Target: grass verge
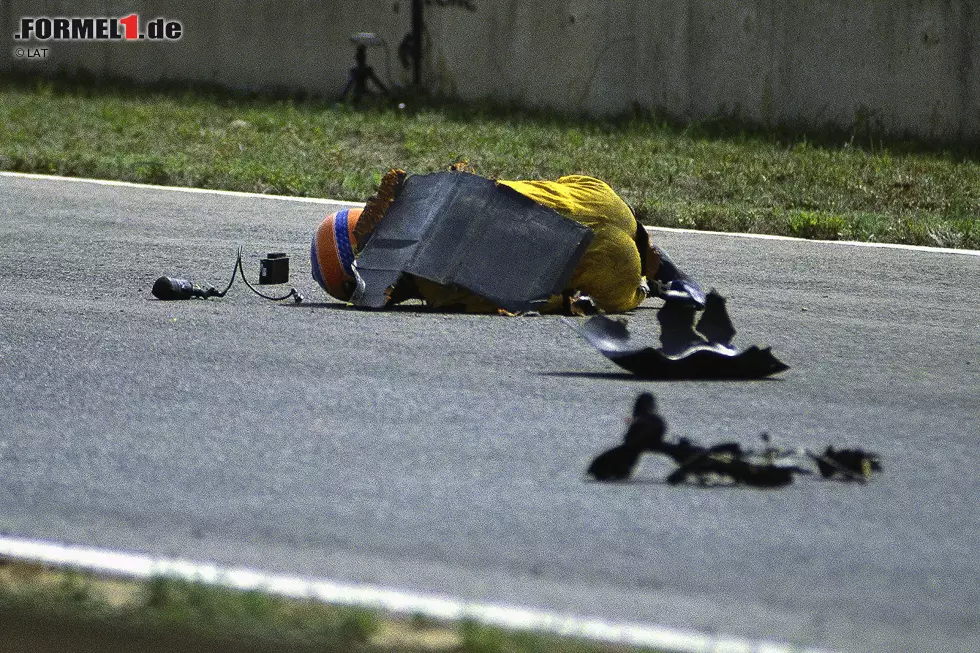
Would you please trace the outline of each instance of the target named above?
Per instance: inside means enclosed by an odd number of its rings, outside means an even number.
[[[256,591],[239,591],[211,585],[161,577],[146,581],[122,580],[0,559],[0,623],[5,624],[1,649],[29,653],[58,650],[82,652],[151,653],[179,650],[185,653],[245,652],[398,653],[592,653],[639,650],[529,633],[508,631],[471,622],[445,624],[422,617],[400,618],[364,609],[333,606],[310,600],[293,600]]]
[[[639,113],[607,119],[592,119],[502,107],[469,105],[406,97],[404,109],[390,103],[368,104],[359,109],[318,100],[251,96],[210,88],[144,88],[85,80],[39,80],[0,76],[0,169],[301,196],[364,200],[390,166],[425,173],[464,159],[479,173],[498,178],[555,178],[563,174],[584,173],[603,178],[625,197],[648,225],[980,249],[980,158],[976,149],[881,139],[866,125],[805,131],[791,128],[763,129],[732,117],[686,125],[655,114]]]

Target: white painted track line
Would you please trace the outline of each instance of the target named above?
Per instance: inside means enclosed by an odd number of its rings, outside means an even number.
[[[354,207],[363,206],[365,202],[352,202],[319,198],[297,197],[233,191],[172,186],[164,186],[121,181],[92,179],[39,174],[0,171],[0,176],[48,181],[76,182],[109,186],[148,189],[188,193],[207,194],[212,194],[230,197],[253,198],[259,199],[337,205]]]
[[[236,197],[336,205],[354,207],[363,206],[364,202],[353,202],[318,198],[296,197],[232,191],[171,186],[163,186],[128,182],[26,173],[0,171],[0,176],[30,179],[74,182],[190,193],[212,194]],[[664,227],[648,226],[647,231],[657,231],[743,238],[820,243],[830,245],[898,249],[923,252],[980,256],[980,250],[970,250],[898,244],[849,241],[813,240],[774,235],[696,230]]]
[[[239,590],[259,590],[292,598],[320,600],[326,603],[376,609],[407,616],[420,614],[438,620],[453,621],[468,619],[509,629],[530,630],[603,642],[655,648],[670,653],[828,653],[821,649],[803,649],[771,642],[757,641],[637,624],[613,622],[511,606],[462,602],[451,597],[414,593],[374,586],[270,573],[244,568],[220,567],[210,563],[179,559],[156,558],[146,555],[27,539],[0,537],[0,556],[9,559],[136,579],[164,576],[217,585]]]
[[[710,231],[651,226],[647,226],[648,233],[655,231],[694,234],[698,234],[767,240],[804,242],[843,246],[895,249],[933,253],[954,254],[980,256],[980,250],[973,250],[901,244],[853,241],[805,239],[778,235]]]

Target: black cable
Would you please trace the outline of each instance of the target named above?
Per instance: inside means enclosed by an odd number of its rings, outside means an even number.
[[[234,282],[236,274],[241,264],[241,259],[243,248],[243,246],[239,246],[237,253],[238,255],[236,261],[230,280],[228,284],[223,291],[221,291],[216,295],[223,298],[232,286]]]
[[[237,264],[243,282],[256,294],[266,299],[274,301],[282,301],[294,296],[296,304],[302,302],[303,298],[295,288],[290,288],[290,292],[281,297],[274,297],[264,294],[253,287],[246,278],[242,263],[242,248],[240,246]]]
[[[231,278],[228,285],[223,291],[219,292],[217,296],[222,297],[230,290],[235,280],[236,273],[240,273],[241,278],[248,288],[261,297],[273,301],[282,301],[293,297],[296,303],[301,303],[303,299],[302,295],[294,288],[290,288],[290,292],[281,297],[275,297],[264,294],[253,287],[246,278],[242,261],[244,246],[239,246],[236,259]]]

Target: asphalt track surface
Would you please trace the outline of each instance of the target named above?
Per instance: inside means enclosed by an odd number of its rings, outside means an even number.
[[[846,651],[976,651],[980,635],[980,496],[977,416],[980,412],[980,260],[976,255],[657,231],[653,236],[690,272],[728,297],[740,344],[768,344],[792,369],[773,380],[749,382],[643,382],[622,373],[555,317],[433,315],[422,311],[360,312],[332,302],[309,279],[308,238],[330,205],[0,175],[0,529],[4,534],[259,568],[718,634]],[[781,491],[667,486],[667,462],[645,458],[631,483],[597,485],[582,478],[591,456],[618,441],[635,395],[646,389],[657,394],[671,433],[709,441],[737,438],[751,444],[763,430],[787,446],[859,445],[880,452],[885,471],[866,486],[804,479]],[[308,296],[303,304],[277,304],[256,298],[239,282],[224,299],[165,303],[149,295],[153,279],[164,273],[225,286],[238,244],[246,245],[245,269],[254,281],[262,254],[282,250],[292,255],[292,283]],[[628,317],[634,336],[657,343],[656,301],[650,300]]]

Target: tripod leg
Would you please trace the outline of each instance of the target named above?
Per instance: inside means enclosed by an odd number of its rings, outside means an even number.
[[[338,101],[343,102],[346,98],[355,83],[355,77],[352,71],[349,75],[347,83],[339,97]]]
[[[363,70],[358,70],[355,75],[356,79],[354,87],[354,97],[355,103],[359,103],[368,92],[367,83],[366,85],[367,77]]]

